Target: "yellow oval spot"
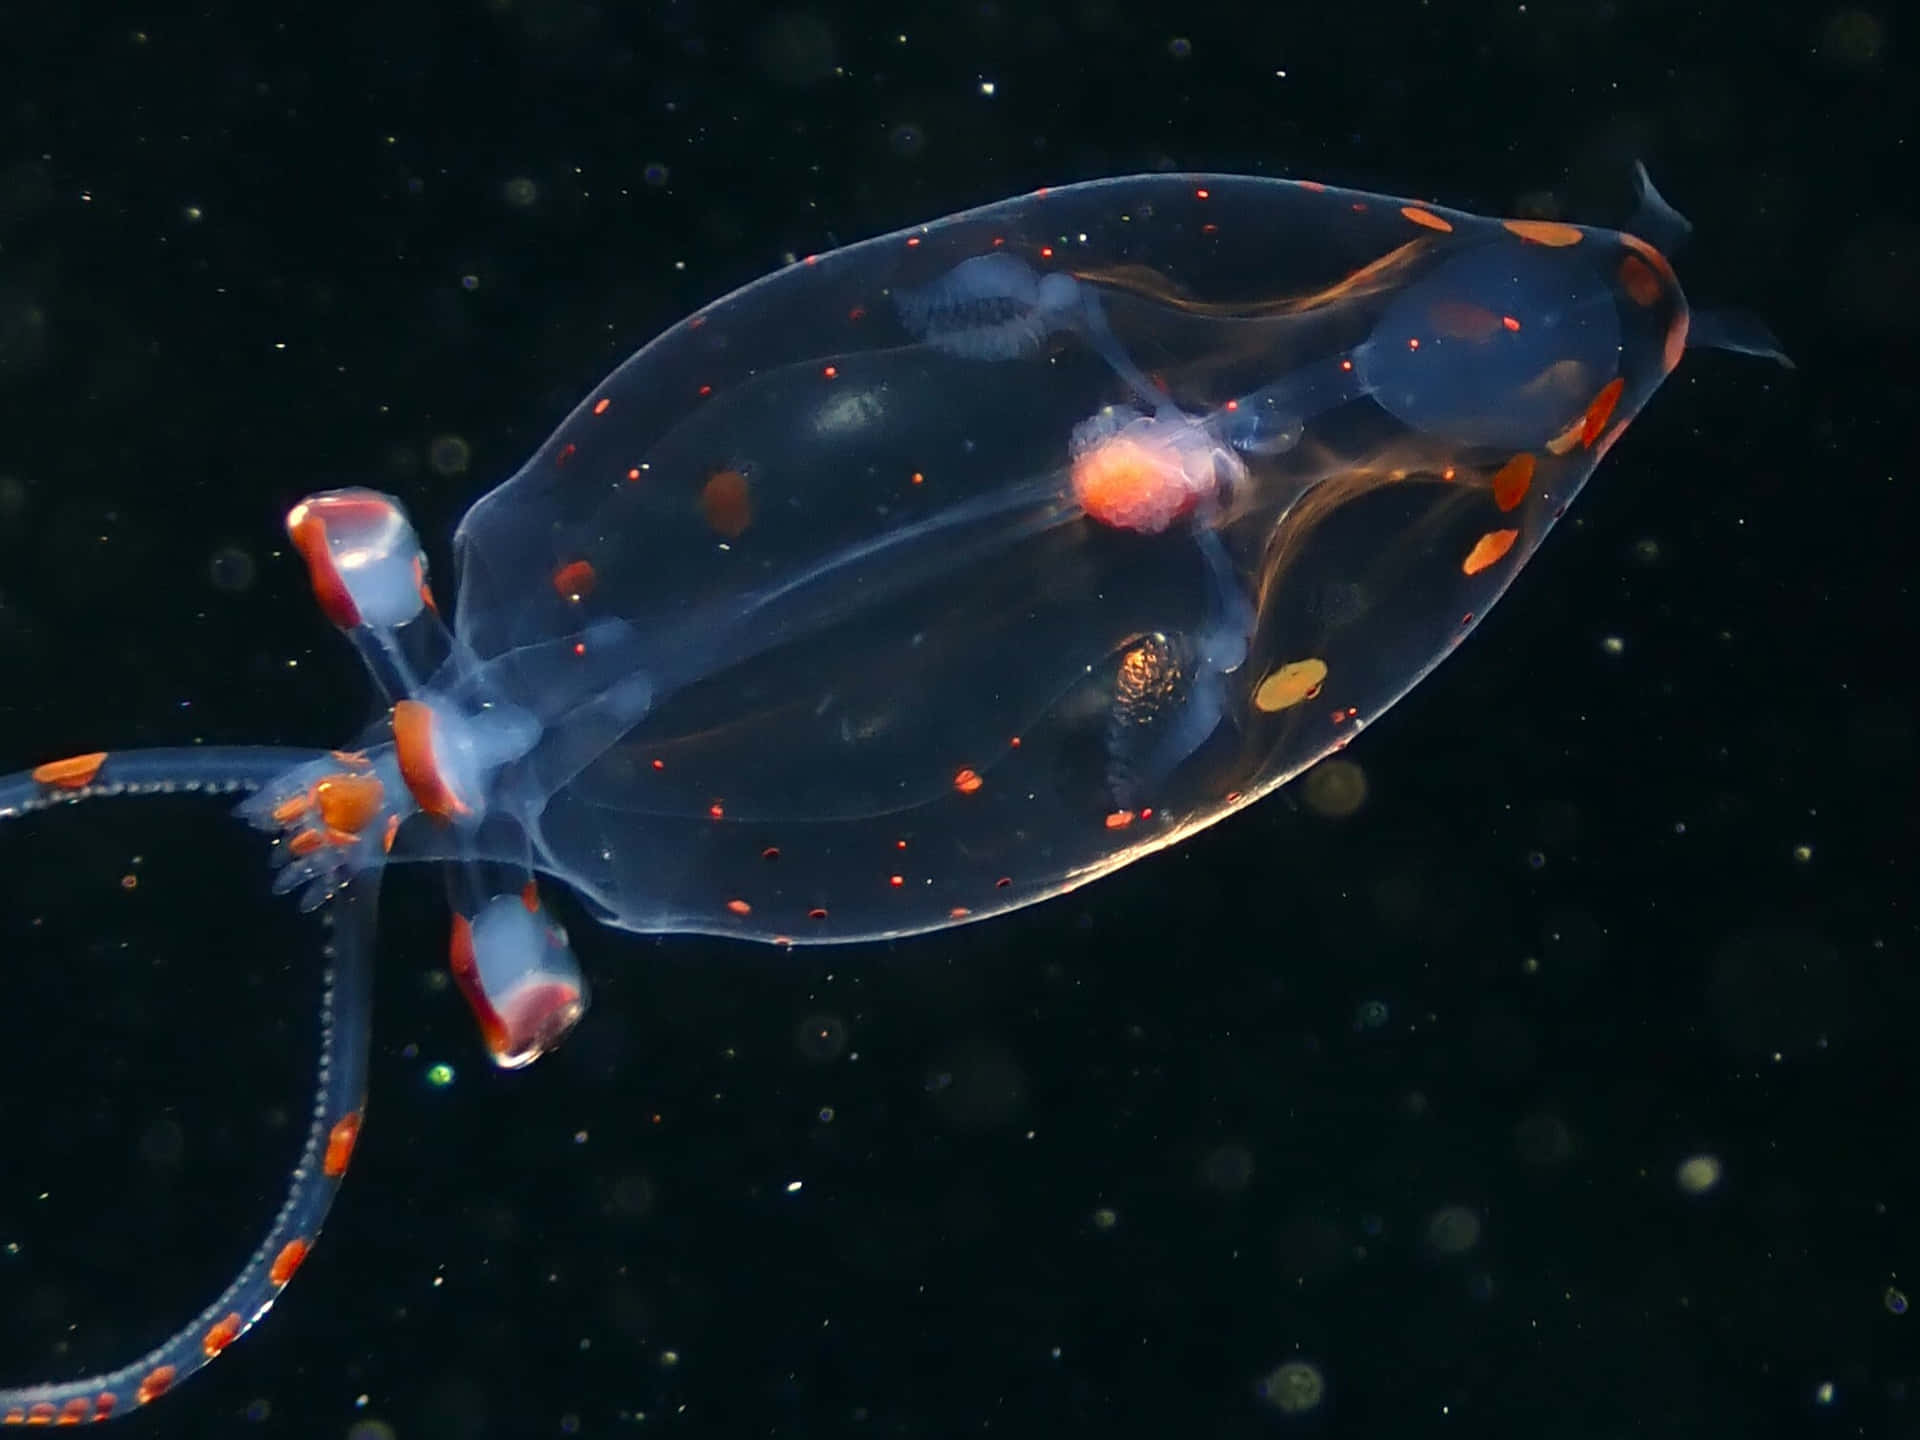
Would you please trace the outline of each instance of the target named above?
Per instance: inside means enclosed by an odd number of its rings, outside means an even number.
[[[1452,225],[1441,217],[1421,207],[1413,206],[1403,206],[1400,211],[1404,217],[1415,224],[1443,233],[1451,233],[1453,229]]]
[[[1497,508],[1504,512],[1510,511],[1518,506],[1527,494],[1535,469],[1534,456],[1523,452],[1512,457],[1492,478],[1492,492]]]
[[[1470,576],[1480,573],[1495,564],[1510,551],[1519,534],[1517,528],[1486,532],[1476,542],[1463,563],[1463,573]]]
[[[1574,420],[1561,432],[1549,440],[1544,448],[1553,456],[1564,456],[1580,444],[1586,425],[1585,415],[1582,414]]]
[[[1275,713],[1316,697],[1329,671],[1326,663],[1317,657],[1289,662],[1273,671],[1260,683],[1254,695],[1254,703],[1261,712]]]
[[[1502,222],[1506,230],[1527,241],[1557,248],[1568,247],[1579,243],[1584,238],[1581,230],[1574,226],[1556,222],[1529,220],[1510,219]]]

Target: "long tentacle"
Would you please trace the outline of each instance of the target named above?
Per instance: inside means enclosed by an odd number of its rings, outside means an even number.
[[[64,1382],[0,1388],[0,1425],[59,1425],[104,1421],[150,1402],[214,1358],[262,1317],[309,1253],[333,1200],[357,1139],[364,1105],[370,1033],[372,948],[380,871],[372,868],[344,883],[318,913],[327,929],[317,1091],[309,1130],[281,1209],[260,1246],[221,1294],[194,1319],[145,1356],[111,1371]],[[262,748],[151,750],[91,755],[0,778],[0,820],[16,818],[66,802],[113,796],[193,792],[215,794],[252,793],[315,756],[313,752]]]

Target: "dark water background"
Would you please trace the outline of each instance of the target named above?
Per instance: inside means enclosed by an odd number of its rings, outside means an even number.
[[[446,921],[425,875],[387,887],[370,1125],[324,1243],[268,1322],[208,1373],[116,1434],[204,1437],[1491,1435],[1536,1437],[1920,1435],[1916,1111],[1915,413],[1920,270],[1914,17],[1891,4],[1411,3],[1209,9],[1121,3],[754,6],[469,2],[379,8],[65,6],[9,19],[0,154],[0,762],[139,743],[344,741],[366,717],[366,686],[311,604],[279,518],[306,491],[365,482],[401,496],[446,574],[445,536],[616,360],[697,305],[798,255],[1053,182],[1168,167],[1290,174],[1491,210],[1620,222],[1636,155],[1698,227],[1680,268],[1692,295],[1764,312],[1801,369],[1690,355],[1485,627],[1351,751],[1367,800],[1335,820],[1292,791],[1116,878],[1001,923],[887,948],[787,955],[573,928],[599,1001],[575,1043],[523,1075],[491,1074],[457,1000],[436,983]],[[128,1358],[198,1311],[268,1222],[305,1115],[317,981],[310,930],[266,898],[258,846],[215,812],[186,803],[88,807],[0,833],[0,1379],[46,1378]]]

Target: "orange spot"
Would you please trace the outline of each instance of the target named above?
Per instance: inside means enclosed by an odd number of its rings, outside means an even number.
[[[729,900],[726,904],[726,908],[734,914],[743,917],[751,913],[752,906],[747,902],[738,898]]]
[[[1678,290],[1678,282],[1671,265],[1661,252],[1640,238],[1629,233],[1621,233],[1620,240],[1642,258],[1667,289]],[[1688,313],[1684,307],[1675,307],[1666,338],[1663,360],[1665,368],[1669,372],[1677,366],[1684,351],[1690,323]]]
[[[955,920],[961,919],[972,913],[967,907],[955,906],[950,909],[949,914],[949,918]]]
[[[1616,377],[1601,389],[1587,409],[1581,433],[1581,445],[1589,449],[1604,431],[1624,390],[1624,378]]]
[[[383,853],[390,853],[401,824],[400,818],[397,814],[388,816],[382,839]]]
[[[1514,456],[1497,471],[1492,480],[1492,492],[1497,508],[1504,512],[1516,508],[1524,498],[1530,487],[1535,468],[1534,456],[1523,452]]]
[[[637,482],[640,478],[641,472],[638,467],[629,467],[626,477],[629,482]]]
[[[710,805],[708,812],[711,819],[718,820],[723,819],[725,813],[723,805],[717,801]]]
[[[752,507],[747,479],[739,470],[721,469],[710,475],[702,489],[699,502],[702,515],[712,530],[728,539],[735,539],[752,524]]]
[[[287,1242],[277,1254],[270,1268],[269,1277],[272,1284],[283,1287],[288,1284],[308,1254],[311,1247],[306,1239],[297,1238]]]
[[[1638,255],[1628,254],[1622,258],[1618,271],[1619,284],[1634,302],[1643,307],[1651,307],[1661,298],[1662,287],[1657,275]]]
[[[893,888],[901,888],[904,884],[904,879],[902,875],[898,874],[893,874],[889,876],[889,885]]]
[[[962,768],[955,775],[952,782],[955,790],[963,794],[972,794],[981,789],[984,783],[982,777],[971,768]]]
[[[1480,343],[1490,338],[1501,326],[1501,318],[1483,307],[1460,301],[1438,301],[1429,307],[1427,315],[1441,336]]]
[[[391,720],[397,762],[407,788],[423,811],[441,821],[469,813],[467,806],[447,782],[439,767],[434,742],[434,717],[430,706],[422,701],[404,700],[394,704]]]
[[[209,1359],[215,1358],[239,1336],[243,1328],[241,1318],[237,1312],[230,1312],[207,1331],[201,1343],[203,1352]]]
[[[56,1424],[62,1427],[76,1425],[90,1421],[93,1417],[91,1413],[92,1407],[91,1402],[85,1397],[75,1397],[67,1401],[62,1408]]]
[[[520,898],[524,909],[529,913],[536,914],[541,910],[537,882],[530,879],[524,884],[520,893]]]
[[[1477,540],[1462,566],[1463,573],[1470,576],[1484,571],[1502,559],[1511,549],[1519,534],[1518,529],[1505,529],[1485,533]]]
[[[1503,316],[1501,322],[1503,328],[1510,332],[1518,332],[1521,328],[1521,323],[1516,317],[1510,316]]]
[[[1401,213],[1404,217],[1417,225],[1444,233],[1451,233],[1453,229],[1452,225],[1441,217],[1421,207],[1415,206],[1402,206]]]
[[[560,567],[552,576],[553,587],[563,599],[578,600],[590,595],[595,587],[597,577],[591,564],[584,560],[576,560]]]
[[[924,484],[924,473],[916,471],[911,475],[911,483],[916,486]]]
[[[32,771],[32,777],[38,784],[63,789],[81,789],[91,784],[107,757],[107,752],[92,752],[40,765]]]
[[[324,848],[327,842],[324,834],[317,829],[306,829],[292,836],[288,843],[290,853],[296,857],[306,857]]]
[[[1122,810],[1109,813],[1105,818],[1105,827],[1110,830],[1122,829],[1131,825],[1137,817],[1134,811]]]
[[[344,1174],[350,1162],[362,1122],[360,1113],[356,1111],[348,1114],[334,1124],[329,1133],[323,1159],[323,1172],[327,1177],[336,1179]]]
[[[26,1423],[30,1426],[46,1426],[52,1423],[57,1413],[56,1407],[51,1402],[41,1402],[28,1409]]]
[[[556,455],[555,462],[556,467],[563,466],[577,453],[577,446],[575,442],[569,441],[562,446]]]
[[[828,911],[824,908],[820,907],[816,907],[808,910],[808,918],[815,921],[824,921],[828,916]]]
[[[357,835],[381,810],[384,799],[384,786],[377,776],[370,774],[340,774],[323,779],[312,786],[312,799],[324,823],[334,831]]]
[[[317,603],[330,622],[342,629],[352,629],[360,623],[358,608],[332,560],[325,524],[312,504],[300,503],[287,515],[286,526],[290,539],[308,567],[310,582]],[[349,518],[360,518],[349,509]]]
[[[1683,307],[1677,307],[1671,317],[1663,351],[1663,363],[1668,374],[1678,366],[1686,348],[1690,325],[1690,312]]]
[[[591,413],[596,416],[604,415],[610,407],[610,400],[604,397],[595,402]]]
[[[831,380],[837,378],[838,372],[837,367],[829,365],[823,368],[823,377]]]
[[[1568,247],[1580,243],[1584,237],[1582,231],[1574,226],[1556,222],[1529,220],[1510,219],[1502,222],[1507,230],[1526,241],[1556,248]]]
[[[176,1367],[169,1365],[159,1366],[143,1378],[135,1393],[135,1404],[144,1405],[168,1392],[177,1376]]]
[[[777,861],[780,857],[780,851],[778,847],[770,846],[764,849],[762,853],[762,859],[769,861]]]
[[[1011,887],[1012,883],[1011,877],[1004,876],[995,881],[995,885],[997,889],[1006,889]]]
[[[283,828],[289,826],[306,812],[309,804],[308,796],[304,793],[290,798],[274,808],[271,812],[271,817],[277,825]]]

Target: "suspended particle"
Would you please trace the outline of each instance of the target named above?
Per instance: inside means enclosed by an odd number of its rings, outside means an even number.
[[[1624,638],[1616,635],[1610,635],[1603,638],[1600,646],[1605,654],[1616,657],[1624,653],[1625,643]]]
[[[446,1063],[436,1063],[428,1068],[426,1075],[428,1085],[433,1088],[442,1089],[449,1087],[455,1079],[454,1067]]]
[[[1903,1291],[1893,1286],[1887,1286],[1883,1293],[1883,1304],[1889,1313],[1896,1316],[1903,1316],[1908,1310],[1908,1299]]]
[[[1683,1193],[1695,1196],[1703,1195],[1715,1189],[1722,1179],[1723,1171],[1722,1163],[1717,1156],[1702,1153],[1685,1158],[1676,1169],[1676,1182]]]
[[[888,138],[889,147],[893,154],[902,158],[914,158],[921,154],[926,144],[925,132],[920,125],[910,122],[904,122],[893,127]]]
[[[502,187],[503,198],[510,207],[517,209],[527,209],[535,205],[539,197],[538,187],[532,179],[522,176],[509,179]]]
[[[806,1060],[816,1063],[824,1063],[837,1059],[845,1052],[847,1044],[847,1027],[845,1021],[833,1014],[815,1014],[805,1018],[795,1027],[795,1047]]]
[[[1386,1002],[1375,998],[1361,1002],[1356,1008],[1355,1021],[1355,1030],[1377,1030],[1386,1025],[1390,1018],[1390,1009]]]
[[[1109,1207],[1099,1207],[1092,1214],[1091,1221],[1095,1229],[1103,1232],[1110,1231],[1116,1227],[1118,1220],[1117,1212]]]
[[[1326,1384],[1323,1372],[1315,1365],[1303,1359],[1284,1363],[1262,1377],[1256,1386],[1256,1391],[1265,1402],[1281,1414],[1289,1416],[1305,1415],[1317,1409],[1325,1399]]]
[[[1302,788],[1303,801],[1307,808],[1323,818],[1340,819],[1352,816],[1364,805],[1369,790],[1365,772],[1359,764],[1345,758],[1330,758],[1321,762],[1307,773]]]
[[[468,443],[462,436],[449,434],[435,437],[430,443],[428,449],[428,464],[435,473],[444,477],[453,477],[466,473],[472,454]]]
[[[1479,1216],[1469,1207],[1456,1205],[1444,1207],[1433,1214],[1427,1224],[1425,1238],[1430,1251],[1439,1256],[1457,1256],[1469,1252],[1478,1244],[1482,1228]]]
[[[1229,1143],[1212,1150],[1203,1160],[1201,1168],[1201,1180],[1206,1187],[1224,1194],[1236,1194],[1244,1190],[1250,1181],[1254,1170],[1254,1158],[1246,1145]]]
[[[251,588],[256,577],[256,564],[250,552],[241,546],[230,544],[219,547],[209,559],[208,578],[214,589],[229,593],[241,593]]]
[[[461,276],[460,283],[463,290],[470,292],[477,290],[480,284],[480,279],[476,274],[468,273]]]
[[[647,163],[642,169],[642,177],[645,184],[654,188],[664,187],[668,182],[670,172],[665,164],[656,161]]]
[[[1186,37],[1175,37],[1168,43],[1168,53],[1174,60],[1185,60],[1191,57],[1193,47],[1190,40]]]

